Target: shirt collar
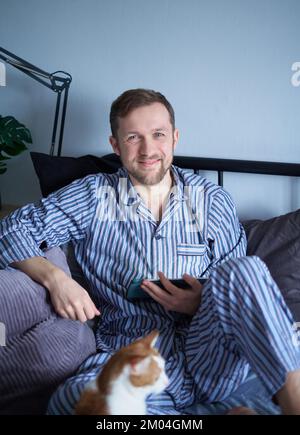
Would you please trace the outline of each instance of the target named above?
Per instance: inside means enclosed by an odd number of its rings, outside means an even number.
[[[170,195],[173,200],[180,201],[185,201],[186,197],[184,193],[184,184],[180,178],[178,171],[178,168],[172,164],[171,168],[171,172],[173,177],[173,184],[172,188],[171,195]]]
[[[119,200],[125,205],[130,206],[138,203],[141,202],[141,198],[137,191],[135,190],[134,186],[131,181],[127,170],[125,167],[121,167],[118,171],[117,173],[118,177],[118,188],[117,186],[119,196]]]

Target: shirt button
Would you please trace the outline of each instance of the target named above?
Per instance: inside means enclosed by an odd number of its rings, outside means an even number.
[[[162,236],[158,234],[158,235],[155,236],[155,239],[158,240],[162,238]]]

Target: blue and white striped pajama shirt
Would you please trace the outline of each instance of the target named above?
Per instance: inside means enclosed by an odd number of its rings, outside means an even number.
[[[36,205],[30,204],[15,212],[11,218],[3,221],[0,244],[2,266],[33,256],[43,255],[40,245],[44,242],[51,248],[73,240],[76,258],[90,285],[91,296],[102,314],[96,332],[97,354],[84,361],[75,375],[61,385],[50,401],[49,414],[71,414],[82,390],[100,371],[103,365],[116,350],[155,329],[160,331],[157,347],[166,360],[166,369],[171,382],[165,392],[147,399],[149,414],[178,413],[195,402],[222,400],[235,390],[247,376],[250,367],[260,377],[271,396],[284,384],[286,372],[299,367],[299,354],[292,342],[292,317],[264,263],[256,257],[246,257],[246,239],[244,231],[238,220],[231,198],[222,188],[191,172],[172,166],[175,187],[172,191],[161,221],[157,223],[133,187],[124,167],[116,173],[91,175],[76,181],[43,199]],[[168,278],[181,278],[184,272],[199,277],[210,277],[203,288],[202,302],[194,317],[167,311],[153,300],[140,300],[133,302],[126,300],[126,290],[134,278],[157,278],[157,271],[163,271]]]

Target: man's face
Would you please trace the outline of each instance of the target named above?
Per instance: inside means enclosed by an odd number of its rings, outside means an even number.
[[[168,110],[160,103],[154,103],[147,106],[143,106],[132,111],[125,118],[119,118],[119,125],[117,138],[110,136],[110,142],[116,154],[119,155],[124,166],[128,171],[133,181],[145,185],[154,185],[163,180],[172,163],[174,149],[178,140],[178,129],[173,131]]]

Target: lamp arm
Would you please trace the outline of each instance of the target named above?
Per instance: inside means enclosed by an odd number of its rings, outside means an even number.
[[[69,85],[72,80],[71,75],[63,71],[57,71],[53,73],[49,73],[34,65],[6,50],[2,47],[0,47],[0,59],[27,74],[41,83],[55,91],[64,88]],[[43,77],[48,79],[50,83],[48,83],[44,80],[42,80],[38,77]],[[65,75],[65,78],[56,74],[61,73]],[[61,86],[57,84],[56,81],[61,82]],[[2,54],[1,53],[5,53],[5,56]]]
[[[64,126],[67,104],[68,92],[72,77],[70,74],[63,71],[56,71],[52,73],[49,73],[10,52],[1,47],[0,48],[0,59],[21,71],[30,77],[57,93],[57,98],[54,121],[51,146],[50,151],[50,155],[54,154],[56,134],[60,110],[61,94],[64,93],[64,99],[61,117],[61,123],[59,139],[58,154],[56,155],[61,155]]]

